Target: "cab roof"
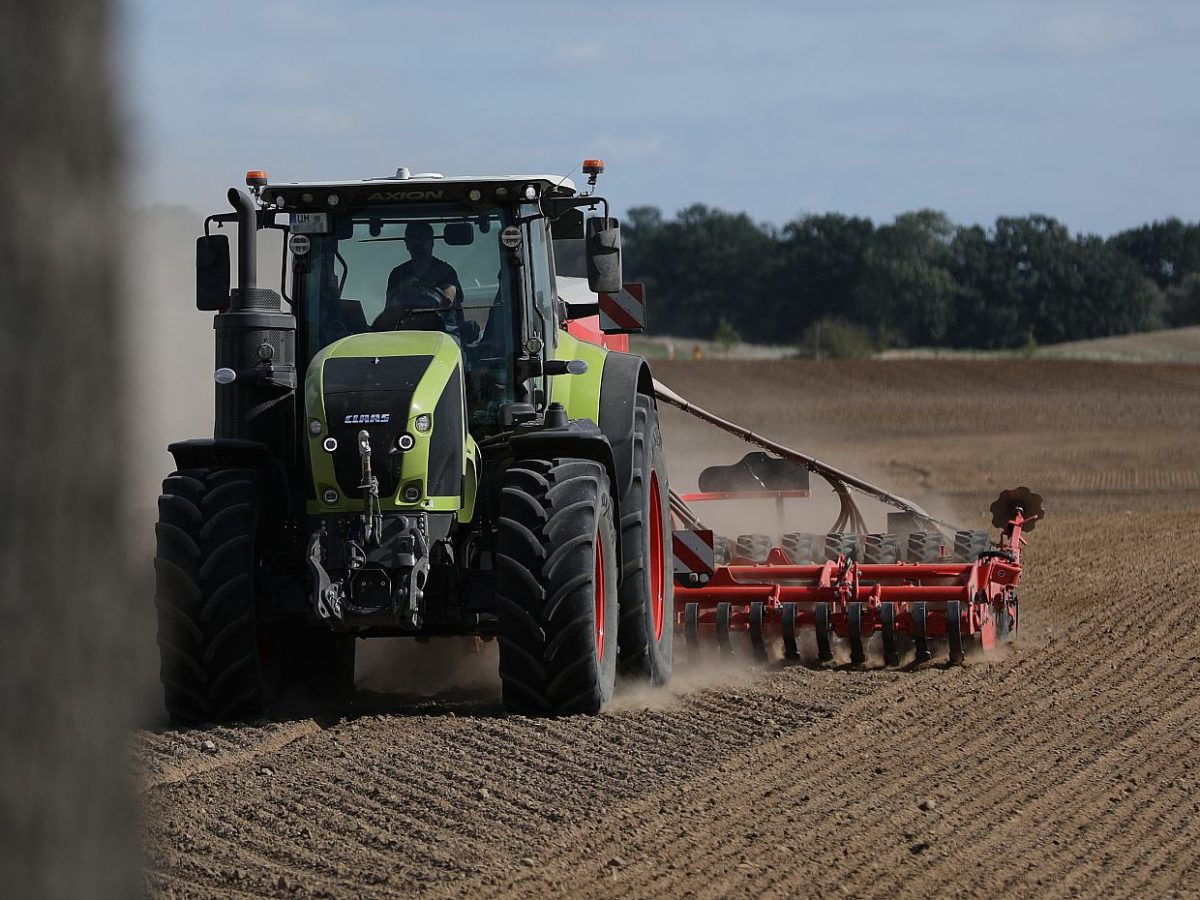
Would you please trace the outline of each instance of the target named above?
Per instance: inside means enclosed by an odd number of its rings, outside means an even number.
[[[376,203],[456,201],[509,203],[519,199],[525,186],[534,185],[538,195],[572,196],[578,192],[574,182],[566,177],[546,174],[526,175],[463,176],[444,176],[429,174],[419,174],[409,177],[394,176],[343,181],[269,182],[260,190],[263,201],[283,207],[319,208]]]

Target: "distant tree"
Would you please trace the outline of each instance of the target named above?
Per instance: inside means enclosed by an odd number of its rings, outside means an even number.
[[[1109,239],[1110,246],[1132,259],[1144,275],[1163,289],[1179,284],[1189,273],[1200,272],[1200,224],[1185,224],[1177,218],[1170,218],[1120,232]]]
[[[872,236],[865,255],[863,270],[854,293],[853,309],[855,322],[872,325],[883,336],[894,336],[899,343],[937,345],[947,341],[957,287],[951,270],[954,227],[943,212],[926,209],[897,216],[892,224],[879,227]]]
[[[658,212],[644,207],[629,211],[629,251],[625,267],[626,276],[645,281],[654,306],[654,319],[657,331],[688,336],[711,337],[723,316],[749,340],[762,341],[771,338],[775,324],[769,315],[773,308],[771,293],[775,237],[770,228],[756,224],[744,213],[733,214],[696,204],[680,212],[674,221],[663,222]]]
[[[783,226],[777,251],[778,261],[772,294],[776,307],[777,332],[782,336],[829,315],[845,316],[852,307],[855,288],[862,274],[865,254],[874,230],[872,220],[833,213],[806,215]]]
[[[1194,325],[1200,324],[1200,272],[1189,273],[1179,284],[1171,287],[1166,293],[1166,307],[1165,316],[1167,324],[1174,327]]]

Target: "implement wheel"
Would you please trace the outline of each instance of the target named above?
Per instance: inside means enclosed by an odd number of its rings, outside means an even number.
[[[761,534],[744,534],[738,536],[735,551],[735,556],[745,558],[757,563],[765,562],[773,547],[773,540],[769,535]]]
[[[835,561],[842,555],[849,560],[859,560],[859,538],[856,533],[848,532],[840,533],[829,533],[824,536],[824,555],[820,562]]]
[[[619,595],[620,625],[615,633],[618,643],[618,669],[622,678],[664,686],[670,679],[672,667],[674,605],[668,479],[657,414],[652,399],[640,394],[636,400],[633,435],[633,463],[631,483],[620,504],[622,567]]]
[[[781,547],[794,565],[810,565],[824,562],[824,536],[810,533],[788,533],[781,536]]]
[[[914,532],[909,535],[907,549],[907,561],[911,563],[920,563],[927,564],[940,562],[942,546],[944,542],[944,538],[940,532]]]
[[[953,556],[954,562],[967,563],[974,563],[982,553],[991,549],[992,545],[988,532],[976,530],[959,530],[954,535]]]
[[[867,534],[862,547],[862,563],[867,564],[894,564],[900,562],[901,557],[899,536],[893,534]]]
[[[595,714],[611,699],[615,682],[617,601],[616,538],[608,476],[601,464],[581,459],[525,460],[513,464],[505,473],[500,502],[496,589],[501,678],[504,704],[510,712],[529,716]]]

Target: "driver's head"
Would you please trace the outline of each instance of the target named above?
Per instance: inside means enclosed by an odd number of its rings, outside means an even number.
[[[434,235],[432,226],[426,222],[412,222],[407,225],[405,232],[405,244],[412,259],[425,260],[431,257],[434,243]]]

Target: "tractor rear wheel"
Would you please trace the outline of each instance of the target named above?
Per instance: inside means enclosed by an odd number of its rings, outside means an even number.
[[[156,529],[157,548],[155,562],[160,673],[167,712],[175,724],[185,725],[253,718],[262,714],[267,700],[266,684],[260,663],[255,604],[256,538],[261,492],[254,470],[214,468],[177,471],[164,480]]]
[[[501,677],[504,705],[512,713],[533,716],[556,716],[597,713],[612,697],[616,672],[619,579],[616,564],[616,535],[608,475],[602,466],[588,459],[520,460],[505,472],[500,504],[496,590]]]
[[[633,463],[631,484],[620,503],[622,566],[619,597],[620,618],[617,632],[619,672],[623,678],[662,686],[669,681],[672,669],[674,623],[674,588],[669,488],[657,412],[650,397],[639,395],[636,401],[633,438]]]

